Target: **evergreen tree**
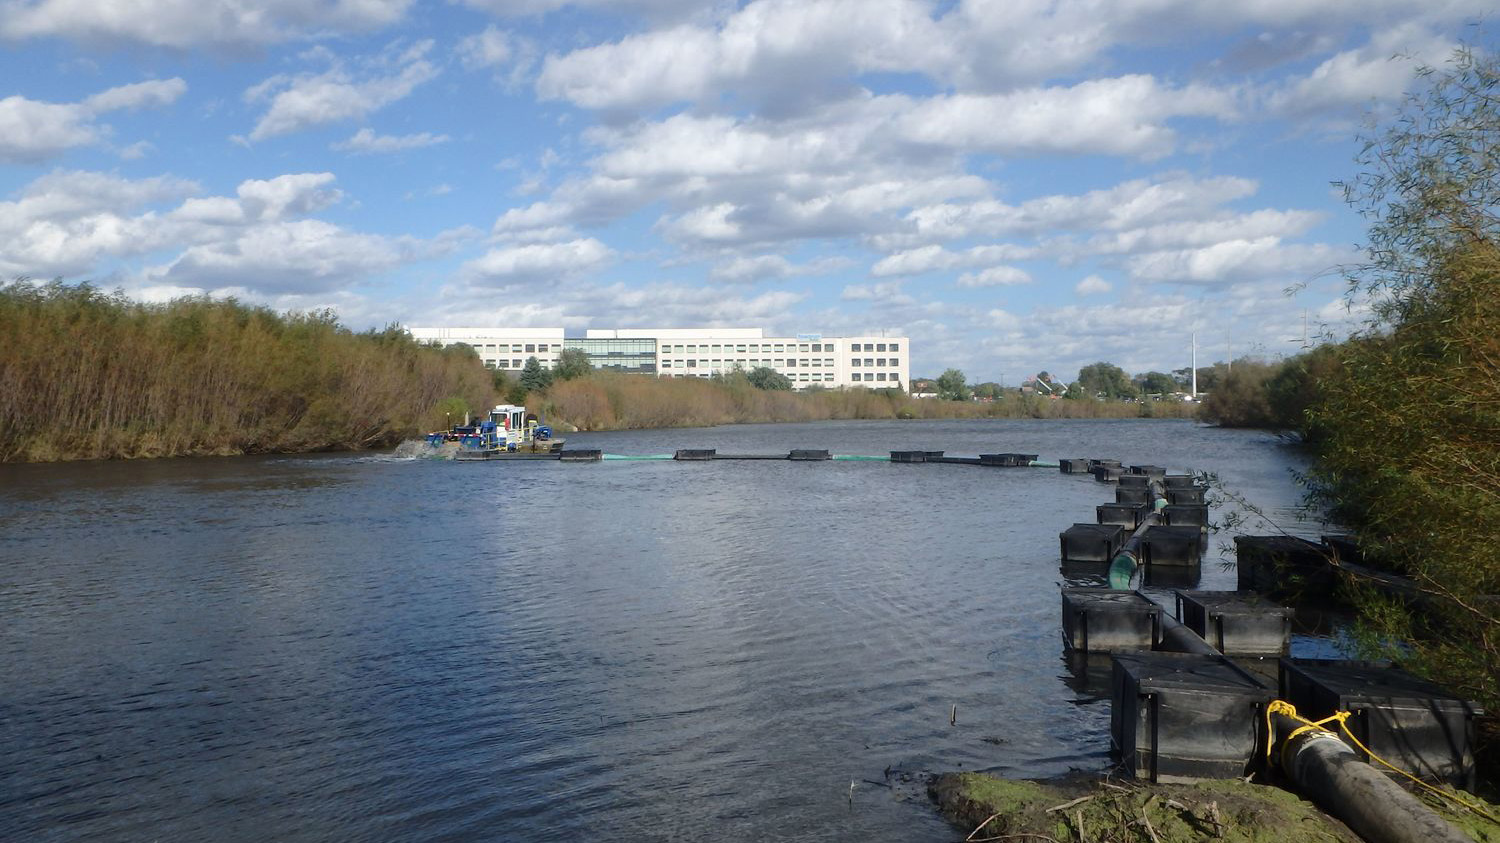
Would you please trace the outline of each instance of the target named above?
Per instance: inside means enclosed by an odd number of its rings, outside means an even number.
[[[542,392],[552,383],[552,373],[542,368],[540,362],[536,356],[532,356],[527,359],[520,377],[520,385],[529,392]]]

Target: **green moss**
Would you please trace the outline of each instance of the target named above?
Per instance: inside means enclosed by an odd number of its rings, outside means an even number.
[[[1275,788],[1227,780],[1188,785],[1153,785],[1131,782],[1106,782],[1093,778],[1074,778],[1051,782],[1011,781],[970,773],[938,776],[928,789],[944,814],[966,834],[985,824],[978,838],[1005,835],[1037,835],[1059,840],[1111,840],[1171,843],[1212,840],[1228,843],[1322,843],[1359,840],[1345,827],[1294,794]]]

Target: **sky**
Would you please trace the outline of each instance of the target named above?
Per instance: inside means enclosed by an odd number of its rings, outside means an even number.
[[[356,330],[387,325],[518,327],[762,327],[771,335],[909,335],[914,377],[959,367],[971,380],[1014,384],[1043,369],[1068,378],[1099,359],[1139,372],[1187,367],[1195,332],[1200,366],[1229,357],[1293,355],[1323,331],[1339,337],[1363,318],[1345,299],[1342,269],[1359,260],[1364,227],[1332,182],[1354,177],[1363,121],[1387,119],[1423,63],[1443,63],[1460,43],[1491,50],[1492,0],[941,0],[0,0],[0,276],[89,281],[151,302],[207,293],[288,309],[332,308]]]

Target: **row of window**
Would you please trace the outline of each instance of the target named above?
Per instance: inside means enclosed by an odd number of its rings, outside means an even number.
[[[852,367],[876,367],[899,366],[899,359],[895,358],[890,359],[882,358],[852,358],[850,362]]]
[[[789,358],[736,360],[719,358],[713,359],[691,359],[684,360],[661,360],[662,368],[732,368],[736,365],[749,369],[761,367],[774,368],[833,368],[835,364],[832,358],[804,359]]]
[[[788,351],[806,353],[830,353],[836,350],[834,343],[770,344],[751,344],[714,344],[662,345],[660,349],[662,354],[763,353],[784,353]],[[564,346],[556,343],[525,343],[508,345],[512,353],[542,353],[560,351]],[[850,351],[900,352],[900,343],[851,343]],[[651,341],[616,341],[618,350],[639,353],[650,350],[641,346]],[[507,350],[506,344],[476,343],[472,346],[480,351],[495,354]],[[602,346],[598,349],[586,347],[585,343],[602,341],[574,341],[577,347],[584,347],[590,351],[605,351],[614,349]]]
[[[900,378],[898,373],[888,373],[881,372],[877,373],[851,373],[850,377],[851,381],[856,382],[890,381],[899,383]]]
[[[545,353],[549,351],[556,352],[562,349],[561,344],[533,343],[526,344],[516,344],[508,346],[510,353]],[[474,349],[482,353],[496,354],[507,350],[507,346],[503,344],[492,344],[473,344]]]

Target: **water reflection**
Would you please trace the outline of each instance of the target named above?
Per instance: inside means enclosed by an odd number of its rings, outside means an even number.
[[[8,669],[0,700],[0,825],[19,840],[512,839],[753,837],[774,840],[951,840],[910,774],[952,768],[1045,776],[1108,761],[1108,705],[1088,671],[1082,681],[1060,662],[1057,584],[1100,585],[1105,571],[1058,565],[1057,533],[1114,496],[1112,486],[1054,471],[860,463],[439,463],[333,456],[0,467],[0,655]],[[570,436],[570,444],[638,455],[701,446],[748,453],[822,447],[844,454],[940,447],[953,454],[1023,452],[1213,470],[1271,512],[1294,506],[1296,454],[1262,436],[1169,422],[976,422],[794,424]],[[1193,584],[1233,589],[1234,573],[1205,560]],[[1165,603],[1182,581],[1147,573],[1145,589]]]

